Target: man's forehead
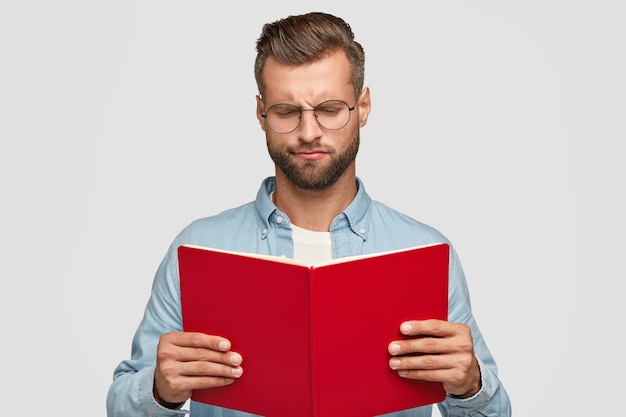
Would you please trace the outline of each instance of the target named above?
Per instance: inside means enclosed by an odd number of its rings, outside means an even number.
[[[288,99],[292,96],[314,96],[319,95],[324,96],[330,94],[345,93],[351,93],[352,87],[351,69],[344,52],[334,53],[320,59],[302,64],[285,64],[272,57],[267,59],[262,75],[265,89],[264,96],[278,96]]]

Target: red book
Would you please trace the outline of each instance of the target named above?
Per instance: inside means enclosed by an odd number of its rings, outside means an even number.
[[[449,245],[442,243],[398,251],[338,259],[319,265],[309,266],[284,258],[217,250],[192,246],[181,246],[178,250],[184,331],[197,331],[226,337],[232,342],[233,350],[242,354],[244,374],[230,386],[194,391],[192,400],[269,417],[353,417],[374,416],[442,401],[445,396],[442,384],[401,378],[389,368],[388,343],[403,338],[398,329],[404,320],[433,318],[447,320]]]

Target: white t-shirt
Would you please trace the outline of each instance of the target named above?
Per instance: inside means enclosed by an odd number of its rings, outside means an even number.
[[[310,265],[323,261],[332,259],[332,244],[330,232],[322,232],[312,231],[298,227],[292,223],[292,235],[294,246],[294,259]]]

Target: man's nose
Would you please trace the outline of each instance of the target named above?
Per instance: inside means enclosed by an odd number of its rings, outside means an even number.
[[[313,140],[321,135],[321,127],[317,120],[317,117],[315,113],[314,109],[305,109],[301,110],[300,131],[300,136],[305,140]]]

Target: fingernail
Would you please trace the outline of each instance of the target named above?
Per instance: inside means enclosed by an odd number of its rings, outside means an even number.
[[[240,367],[235,367],[231,369],[231,373],[236,376],[241,376],[243,372],[242,368]]]
[[[233,354],[230,356],[230,360],[233,365],[237,365],[241,364],[242,360],[242,359],[241,355],[237,354]]]
[[[412,328],[412,326],[408,323],[403,323],[401,326],[401,332],[405,334],[411,332]]]
[[[401,346],[400,345],[396,343],[391,343],[389,347],[389,351],[391,354],[395,354],[401,351]]]
[[[230,346],[229,342],[225,341],[220,341],[219,344],[219,349],[223,351],[227,351],[230,347]]]
[[[398,370],[398,375],[402,377],[404,377],[408,376],[408,370],[400,370],[399,372]]]
[[[401,365],[401,361],[397,359],[393,359],[389,362],[391,369],[396,369]]]

